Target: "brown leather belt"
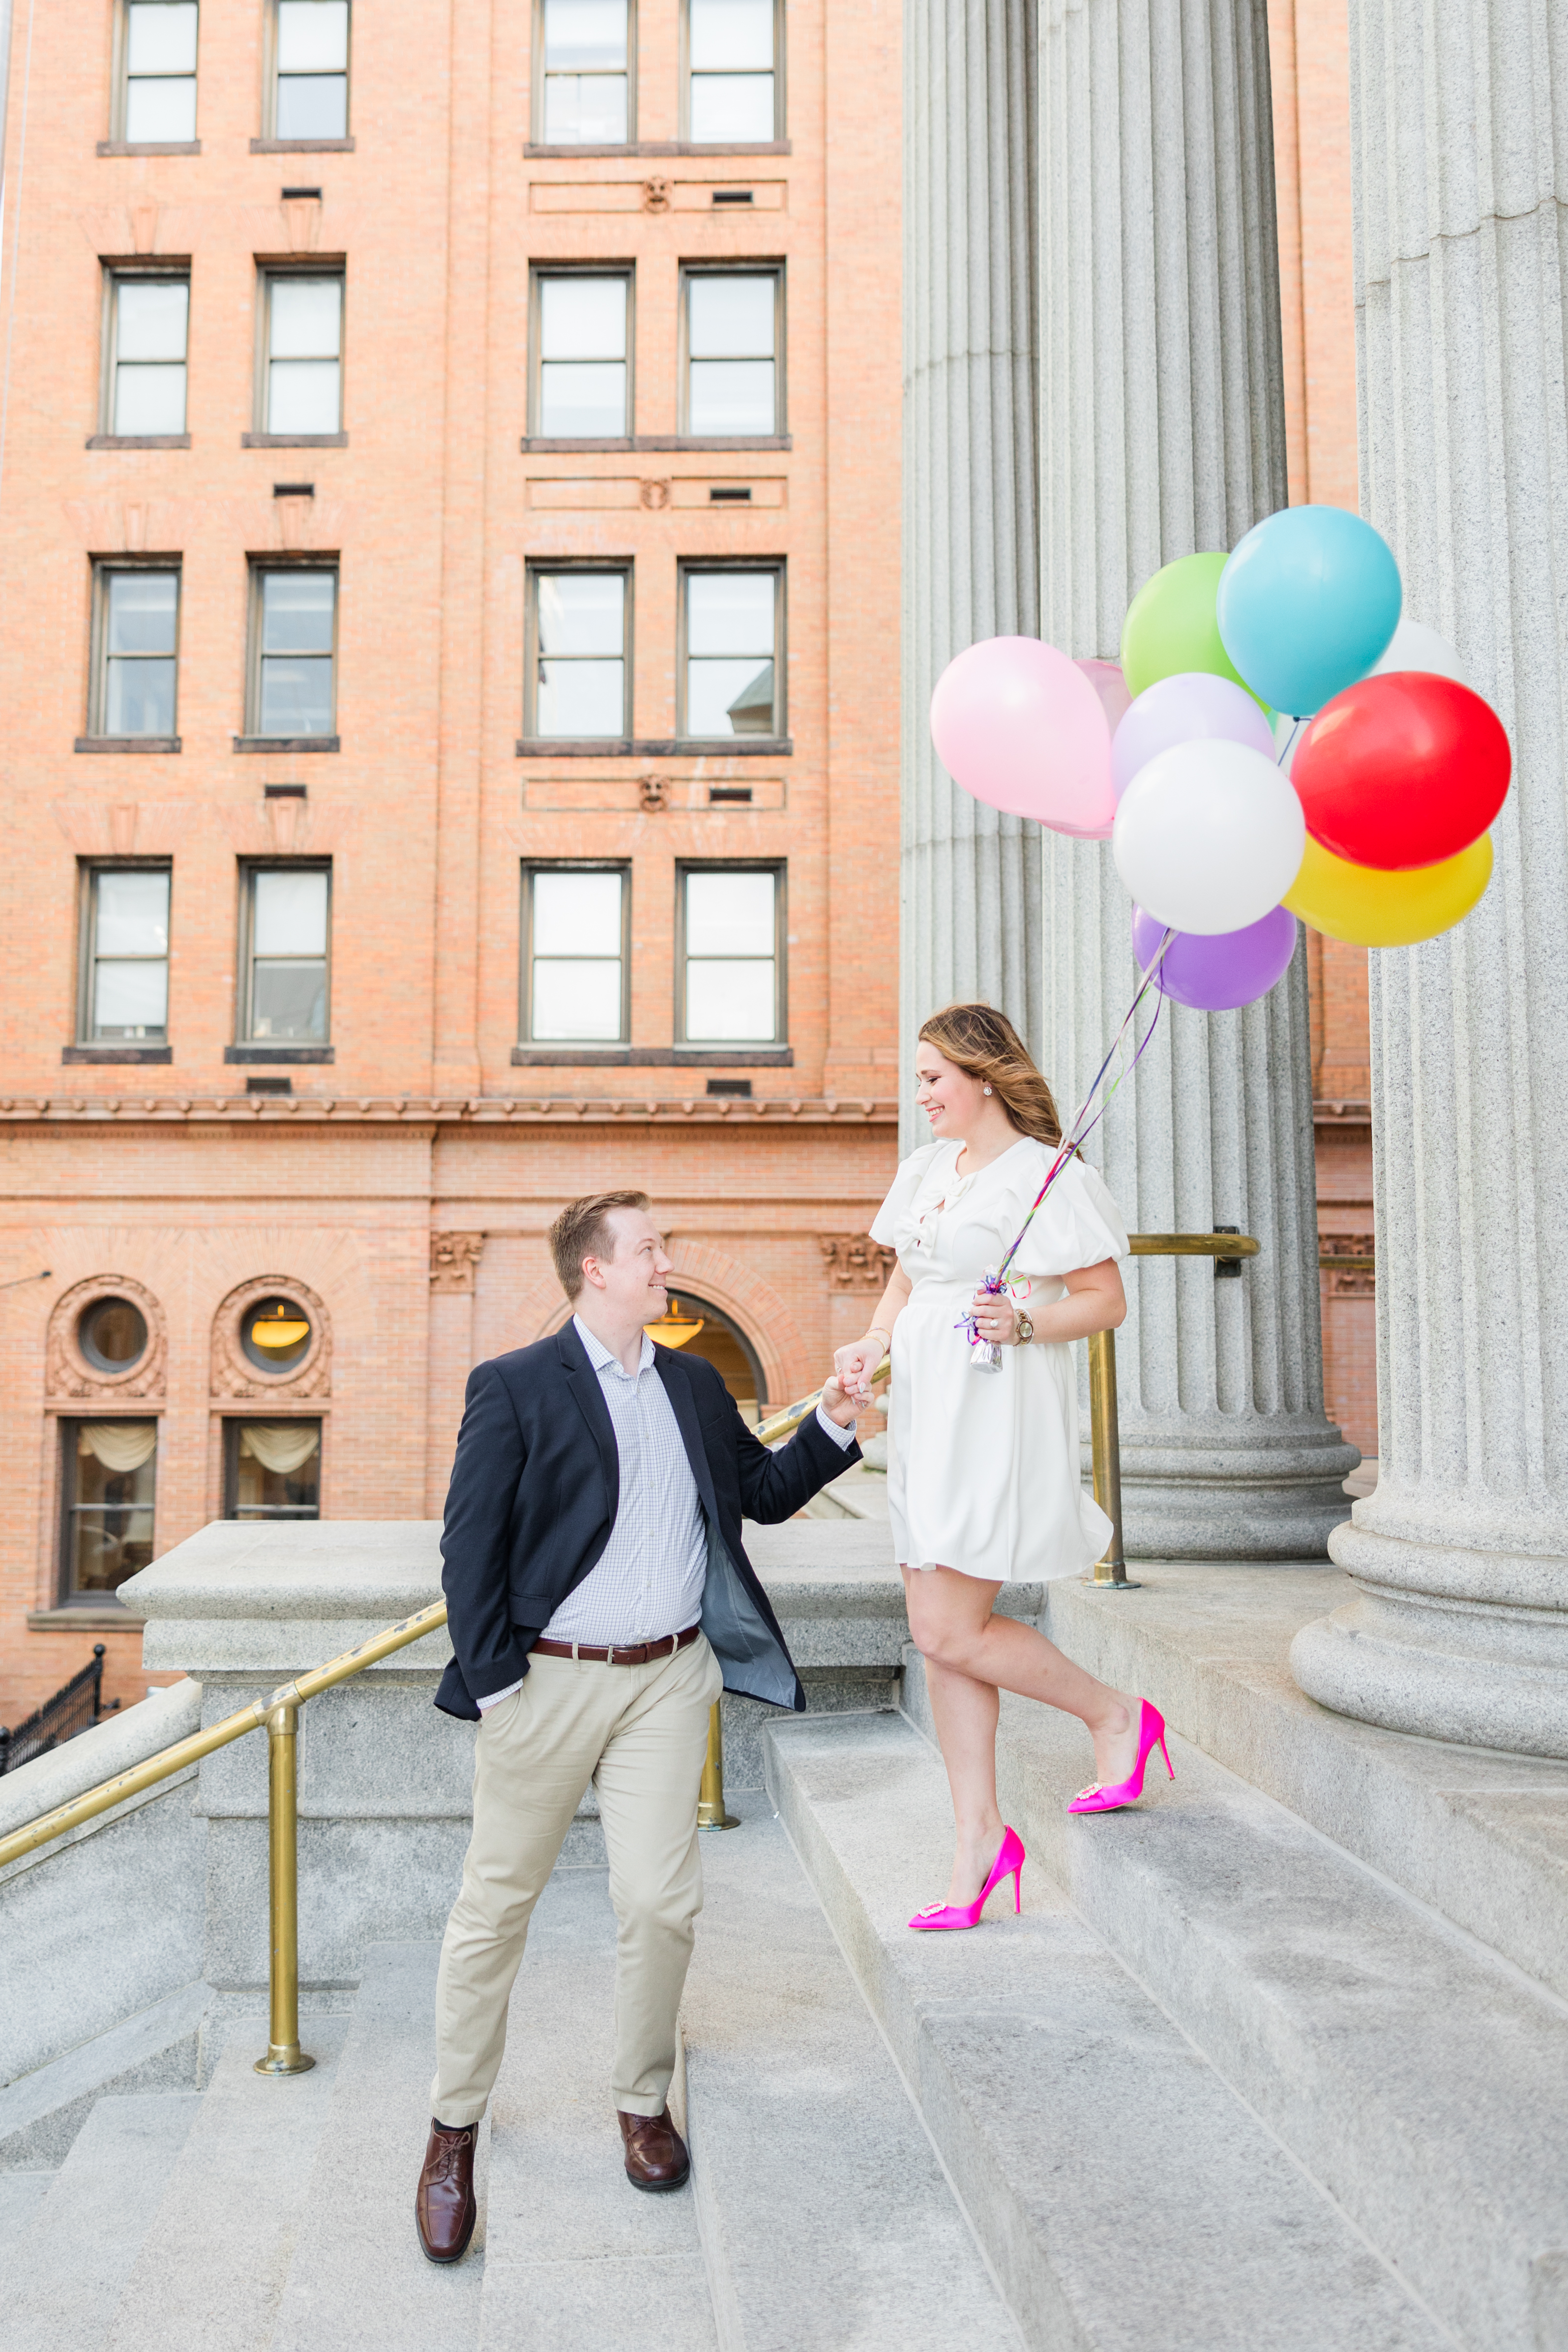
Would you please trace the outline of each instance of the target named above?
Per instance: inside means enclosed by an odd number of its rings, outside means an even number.
[[[535,1640],[529,1654],[619,1665],[639,1665],[671,1655],[693,1643],[700,1631],[700,1624],[695,1624],[678,1633],[654,1642],[623,1645],[598,1646],[542,1639]]]

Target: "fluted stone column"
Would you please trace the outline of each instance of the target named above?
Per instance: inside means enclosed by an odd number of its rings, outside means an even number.
[[[1039,1048],[1040,925],[1040,827],[983,808],[953,784],[936,759],[926,721],[932,688],[949,658],[976,640],[999,634],[1038,634],[1037,407],[1038,360],[1035,208],[1036,0],[905,0],[903,772],[901,979],[904,1151],[926,1138],[906,1079],[920,1021],[954,998],[983,998],[1002,1007]]]
[[[1075,656],[1116,658],[1126,604],[1157,568],[1194,551],[1227,549],[1287,498],[1266,0],[1041,0],[1042,635]],[[1301,948],[1289,975],[1259,1007],[1212,1016],[1169,1005],[1141,1066],[1118,1095],[1092,1146],[1131,1228],[1151,1233],[1235,1226],[1258,1237],[1262,1254],[1235,1279],[1199,1261],[1145,1260],[1129,1276],[1130,1318],[1117,1341],[1126,1545],[1143,1558],[1314,1558],[1348,1508],[1342,1483],[1359,1457],[1323,1416],[1306,971]],[[1082,1095],[1136,985],[1126,898],[1108,847],[1045,835],[1044,1062],[1067,1111]]]
[[[1568,897],[1567,693],[1561,551],[1568,545],[1568,415],[1563,296],[1568,268],[1561,158],[1568,131],[1568,55],[1525,9],[1466,0],[1352,0],[1353,157],[1365,510],[1398,553],[1409,612],[1448,635],[1510,730],[1514,787],[1493,833],[1497,864],[1487,898],[1458,929],[1422,947],[1372,956],[1372,1076],[1378,1267],[1379,1485],[1332,1544],[1361,1597],[1296,1638],[1291,1663],[1304,1690],[1339,1710],[1406,1731],[1528,1753],[1568,1756],[1568,978],[1563,935]]]

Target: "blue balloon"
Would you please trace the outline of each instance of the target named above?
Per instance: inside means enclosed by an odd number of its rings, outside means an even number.
[[[1401,616],[1402,593],[1397,563],[1383,536],[1358,516],[1337,507],[1306,505],[1282,509],[1250,530],[1232,552],[1220,577],[1217,600],[1218,628],[1228,656],[1249,688],[1277,709],[1301,719],[1311,714],[1364,675],[1388,646]]]

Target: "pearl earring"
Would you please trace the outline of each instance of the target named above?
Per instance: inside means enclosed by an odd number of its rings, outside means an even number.
[[[983,1086],[983,1093],[987,1096],[992,1095],[992,1087],[988,1083]]]

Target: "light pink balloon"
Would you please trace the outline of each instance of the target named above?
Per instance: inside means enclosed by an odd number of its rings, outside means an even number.
[[[1234,682],[1207,672],[1176,673],[1149,686],[1134,700],[1115,729],[1112,754],[1112,782],[1117,802],[1139,771],[1155,756],[1179,743],[1205,739],[1240,742],[1273,761],[1276,748],[1270,724],[1252,697]]]
[[[1093,658],[1077,658],[1074,665],[1096,689],[1113,739],[1116,728],[1134,700],[1118,664]],[[1113,777],[1113,800],[1098,824],[1079,825],[1059,821],[1053,829],[1074,837],[1109,840],[1113,830],[1114,805]]]
[[[980,642],[956,656],[939,677],[932,698],[930,722],[934,746],[951,776],[976,799],[1009,813],[1034,818],[1057,830],[1100,836],[1115,814],[1110,776],[1110,730],[1099,691],[1069,657],[1036,638],[1000,637]]]

